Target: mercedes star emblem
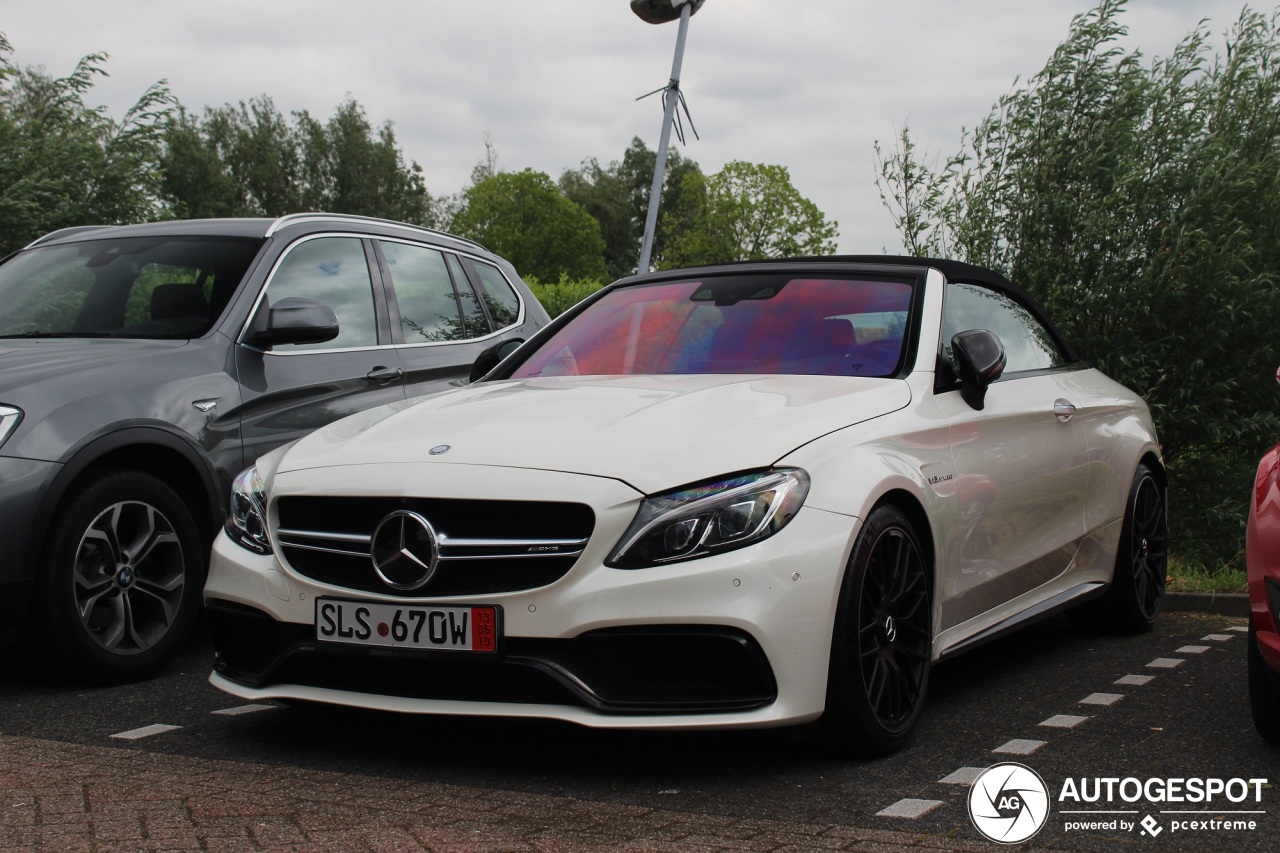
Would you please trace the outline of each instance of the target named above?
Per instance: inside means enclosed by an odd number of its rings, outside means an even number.
[[[428,582],[436,570],[439,554],[437,535],[428,520],[414,511],[398,510],[383,518],[374,532],[371,550],[372,564],[377,574],[386,584],[394,589],[405,591],[418,589]]]

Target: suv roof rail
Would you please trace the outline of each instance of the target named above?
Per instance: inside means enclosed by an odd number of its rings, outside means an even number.
[[[73,226],[60,229],[47,233],[28,244],[24,249],[28,249],[55,239],[72,235],[78,233],[102,229],[113,228],[116,226],[108,225],[86,225],[82,226]]]
[[[446,237],[488,251],[486,247],[475,241],[445,231],[383,218],[358,215],[320,212],[302,212],[284,215],[276,219],[268,228],[265,236],[270,236],[284,227],[301,222],[329,220],[374,223],[411,230],[433,235]]]

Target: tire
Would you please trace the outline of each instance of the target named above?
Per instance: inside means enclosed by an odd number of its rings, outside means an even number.
[[[1167,575],[1167,528],[1165,488],[1151,467],[1141,462],[1135,472],[1126,506],[1124,520],[1111,584],[1103,596],[1073,611],[1073,618],[1087,626],[1124,634],[1138,634],[1150,631],[1154,626],[1165,590]]]
[[[824,739],[831,750],[843,756],[870,757],[887,755],[900,749],[908,740],[923,704],[928,684],[932,647],[931,571],[911,522],[898,508],[884,504],[871,512],[856,540],[843,581],[835,619],[829,668],[826,707],[819,724]]]
[[[198,617],[205,571],[203,551],[192,516],[174,491],[154,476],[131,470],[104,470],[76,484],[74,494],[60,508],[50,528],[37,585],[33,630],[35,646],[56,668],[57,674],[92,683],[120,683],[148,678],[160,670],[192,632]]]
[[[1256,629],[1251,621],[1248,634],[1248,679],[1251,711],[1256,730],[1270,744],[1280,746],[1280,674],[1270,667],[1259,651]]]

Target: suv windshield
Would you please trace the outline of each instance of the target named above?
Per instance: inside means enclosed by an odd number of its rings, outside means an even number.
[[[564,375],[674,374],[733,374],[744,373],[894,376],[901,361],[913,287],[908,281],[813,275],[756,274],[618,288],[603,295],[550,338],[512,373],[513,378]]]
[[[253,238],[203,237],[153,237],[92,240],[67,245],[37,248],[15,256],[0,266],[0,337],[112,337],[178,339],[198,337],[210,329],[230,299],[264,240]]]

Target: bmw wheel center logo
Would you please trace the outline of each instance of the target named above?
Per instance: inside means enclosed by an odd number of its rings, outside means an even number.
[[[986,769],[975,779],[968,797],[969,815],[975,827],[990,841],[1007,844],[1020,843],[1034,836],[1044,825],[1048,817],[1050,802],[1047,786],[1039,774],[1027,766],[1016,763],[1001,763]]]

